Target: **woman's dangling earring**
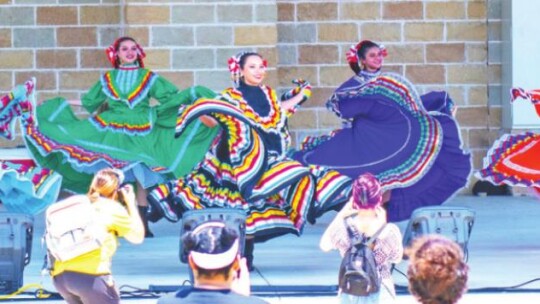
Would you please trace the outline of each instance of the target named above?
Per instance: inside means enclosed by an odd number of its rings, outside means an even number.
[[[237,78],[237,86],[239,86],[242,79],[243,79],[243,75],[240,73],[238,73]]]
[[[360,60],[358,63],[358,67],[359,65],[360,70],[364,70],[365,66]]]

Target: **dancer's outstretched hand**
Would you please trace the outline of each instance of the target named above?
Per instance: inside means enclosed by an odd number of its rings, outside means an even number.
[[[284,93],[281,97],[281,101],[286,101],[291,99],[296,96],[302,96],[300,101],[294,104],[301,104],[311,97],[311,86],[309,82],[303,79],[299,78],[297,79],[292,80],[292,83],[296,85],[296,87]]]
[[[292,82],[298,86],[294,89],[298,91],[297,94],[302,94],[303,97],[300,103],[300,104],[304,102],[311,97],[312,92],[312,88],[309,82],[309,81],[300,78],[292,81]]]

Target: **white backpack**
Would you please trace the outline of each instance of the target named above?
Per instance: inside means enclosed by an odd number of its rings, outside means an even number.
[[[46,211],[46,229],[44,238],[49,254],[57,260],[62,261],[66,261],[100,248],[107,235],[107,231],[106,227],[100,220],[98,213],[86,195],[75,195],[51,205]]]

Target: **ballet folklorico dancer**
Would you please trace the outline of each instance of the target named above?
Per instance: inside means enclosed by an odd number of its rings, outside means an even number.
[[[127,182],[137,183],[137,201],[141,209],[141,214],[145,216],[147,208],[145,189],[188,173],[203,158],[218,130],[206,126],[199,120],[189,125],[181,136],[175,139],[176,116],[181,105],[191,103],[199,97],[213,97],[215,93],[204,87],[193,87],[181,92],[169,81],[148,69],[144,68],[145,53],[140,45],[132,37],[120,37],[105,52],[114,68],[104,74],[81,99],[81,104],[91,115],[87,118],[81,119],[75,116],[67,100],[61,97],[47,100],[37,107],[34,115],[21,118],[26,145],[36,162],[43,167],[56,171],[63,176],[63,188],[76,193],[84,193],[88,188],[94,173],[104,168],[115,168],[123,171]],[[151,98],[155,99],[160,103],[154,107],[150,102]]]
[[[342,193],[350,190],[351,180],[335,171],[328,171],[315,166],[311,168],[289,158],[286,153],[290,145],[290,137],[286,121],[311,94],[311,87],[307,81],[296,80],[297,87],[284,94],[280,101],[273,89],[263,84],[267,66],[266,62],[258,53],[244,52],[229,59],[229,68],[236,85],[223,91],[216,99],[200,99],[193,105],[181,110],[177,127],[177,134],[181,135],[192,120],[204,115],[212,116],[216,123],[220,124],[222,130],[212,148],[194,171],[187,176],[158,187],[149,194],[149,201],[162,209],[164,217],[172,221],[177,221],[185,210],[209,208],[235,208],[244,210],[247,216],[246,225],[246,256],[251,269],[253,261],[253,243],[265,241],[271,238],[288,233],[300,235],[307,220],[312,221],[326,210],[328,203],[347,199]]]
[[[537,159],[540,157],[540,134],[532,132],[526,132],[518,134],[505,134],[498,139],[488,151],[487,155],[484,159],[484,165],[482,169],[478,171],[476,175],[481,179],[489,181],[494,184],[499,185],[505,184],[511,186],[531,187],[537,195],[540,194],[540,164]],[[535,108],[537,115],[540,115],[540,90],[532,90],[528,91],[520,88],[513,88],[511,91],[511,101],[513,102],[517,99],[525,99],[532,103]]]
[[[327,107],[347,122],[344,127],[327,135],[319,137],[308,137],[293,158],[307,165],[316,165],[335,170],[353,179],[365,173],[373,173],[380,182],[385,192],[385,204],[389,221],[400,221],[409,218],[413,210],[419,207],[442,204],[466,184],[471,170],[471,156],[462,149],[462,142],[458,125],[453,116],[455,108],[445,92],[433,92],[420,96],[408,80],[398,74],[381,72],[383,57],[387,55],[384,48],[370,41],[364,40],[353,47],[346,56],[355,75],[340,86],[328,100]]]

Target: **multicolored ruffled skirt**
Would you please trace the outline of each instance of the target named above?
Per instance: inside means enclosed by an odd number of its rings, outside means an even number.
[[[286,233],[301,234],[306,221],[314,222],[317,217],[330,209],[339,209],[348,197],[350,189],[350,179],[338,173],[316,166],[309,167],[288,158],[271,156],[257,128],[250,119],[246,117],[242,111],[226,101],[208,99],[199,101],[194,105],[182,110],[178,120],[177,134],[181,134],[188,123],[202,115],[211,115],[221,124],[222,132],[213,145],[213,149],[207,153],[204,159],[193,172],[184,177],[159,186],[149,194],[149,202],[169,221],[178,221],[185,210],[211,208],[235,208],[246,212],[246,234],[254,236],[255,241],[264,241]]]
[[[540,156],[540,134],[529,132],[525,133],[512,135],[506,134],[497,140],[488,152],[484,160],[484,167],[478,172],[478,176],[482,179],[487,180],[495,184],[506,184],[511,186],[540,187],[540,163],[538,160]]]
[[[57,199],[61,187],[62,177],[53,171],[41,167],[35,164],[29,156],[24,153],[20,154],[20,149],[3,149],[0,154],[0,203],[4,206],[7,211],[32,215],[36,215],[44,210]],[[9,140],[14,140],[14,135],[16,118],[21,117],[24,121],[32,120],[32,104],[28,101],[29,96],[33,91],[33,84],[29,82],[22,86],[20,86],[10,93],[0,99],[0,136]]]

